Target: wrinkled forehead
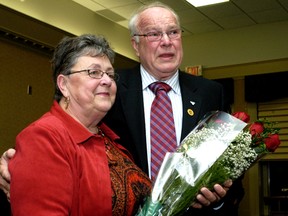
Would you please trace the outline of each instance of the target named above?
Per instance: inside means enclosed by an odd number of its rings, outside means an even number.
[[[164,8],[158,7],[154,7],[156,8],[151,8],[147,9],[140,14],[138,24],[138,30],[143,31],[153,29],[163,29],[161,30],[172,28],[179,27],[179,25],[176,18],[172,12]]]

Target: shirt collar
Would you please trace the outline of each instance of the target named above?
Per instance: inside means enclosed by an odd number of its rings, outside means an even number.
[[[77,144],[80,144],[84,142],[91,137],[96,136],[98,136],[90,132],[82,125],[78,122],[71,116],[64,111],[60,106],[57,101],[54,101],[50,111],[54,116],[61,120],[69,132],[71,137],[75,140]],[[104,134],[112,140],[114,141],[120,138],[119,137],[119,136],[112,131],[107,125],[102,122],[101,121],[98,125],[98,126]]]
[[[154,78],[151,74],[148,73],[142,65],[140,67],[140,72],[142,80],[142,86],[143,90],[147,89],[150,84],[154,82],[158,81],[158,80]],[[176,94],[180,94],[179,74],[179,70],[177,70],[175,74],[170,78],[168,80],[162,81],[164,82],[171,86],[172,89]]]

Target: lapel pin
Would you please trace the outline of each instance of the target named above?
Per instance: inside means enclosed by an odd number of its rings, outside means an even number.
[[[193,116],[194,115],[194,111],[192,109],[188,109],[187,111],[188,115]]]
[[[194,105],[195,105],[195,102],[194,101],[190,101],[191,104]]]

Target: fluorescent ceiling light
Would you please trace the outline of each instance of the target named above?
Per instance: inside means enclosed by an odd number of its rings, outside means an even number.
[[[185,0],[194,6],[197,7],[208,5],[220,3],[224,2],[228,2],[230,0]]]

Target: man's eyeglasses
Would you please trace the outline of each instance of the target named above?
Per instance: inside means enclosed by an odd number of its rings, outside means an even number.
[[[119,75],[113,71],[109,72],[100,70],[101,69],[83,69],[85,70],[73,71],[72,71],[66,75],[76,74],[74,73],[88,72],[86,73],[90,76],[89,77],[96,79],[101,79],[103,77],[104,73],[108,75],[108,76],[111,80],[118,81],[119,77]]]
[[[152,42],[156,41],[160,41],[165,33],[171,40],[172,40],[180,38],[183,31],[180,29],[173,29],[175,30],[171,30],[166,32],[149,32],[145,34],[135,34],[132,36],[142,36],[147,38],[147,40]]]

